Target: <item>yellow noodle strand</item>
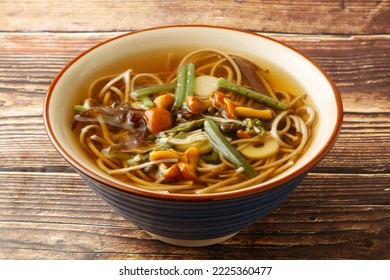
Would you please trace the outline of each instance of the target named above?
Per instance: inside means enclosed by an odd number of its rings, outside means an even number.
[[[91,140],[92,139],[87,138],[87,144],[91,151],[93,151],[97,157],[101,159],[101,160],[112,168],[115,169],[120,168],[117,166],[106,157],[102,154],[101,153],[95,146]]]

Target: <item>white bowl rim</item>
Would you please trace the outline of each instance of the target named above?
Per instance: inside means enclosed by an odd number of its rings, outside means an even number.
[[[335,84],[329,76],[314,60],[295,48],[280,41],[262,34],[247,30],[224,26],[204,25],[167,25],[132,31],[105,40],[82,52],[65,65],[55,77],[50,85],[44,101],[43,110],[43,114],[44,124],[48,135],[53,145],[65,160],[75,169],[100,183],[115,189],[142,196],[166,200],[181,201],[206,201],[230,199],[251,195],[278,187],[306,174],[313,167],[328,153],[336,141],[341,128],[343,117],[343,106],[340,94]],[[234,191],[226,192],[197,195],[191,194],[180,194],[162,193],[141,189],[128,184],[124,186],[99,175],[88,168],[82,165],[63,148],[59,140],[53,132],[52,124],[49,117],[49,106],[53,91],[56,85],[63,75],[74,63],[87,54],[100,47],[112,41],[136,34],[153,30],[164,29],[167,28],[206,28],[228,30],[235,32],[240,32],[249,34],[253,36],[258,36],[264,39],[272,41],[291,50],[301,56],[316,68],[328,82],[332,89],[337,109],[336,121],[329,139],[318,153],[312,157],[309,161],[294,172],[275,181],[262,183],[261,186],[255,186]]]

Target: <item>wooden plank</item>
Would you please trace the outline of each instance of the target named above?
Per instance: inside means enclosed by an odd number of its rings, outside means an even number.
[[[384,259],[389,259],[388,248],[389,244],[386,234],[387,229],[381,229],[384,224],[389,222],[388,218],[379,222],[375,220],[365,221],[345,222],[345,227],[341,228],[337,221],[326,221],[314,230],[310,224],[319,224],[315,221],[304,223],[290,223],[288,230],[284,229],[285,221],[278,223],[266,219],[243,231],[224,243],[213,246],[211,251],[204,248],[180,248],[167,245],[151,239],[145,232],[134,229],[123,229],[119,228],[86,226],[80,227],[75,226],[71,229],[66,225],[35,224],[33,228],[30,224],[10,224],[4,223],[0,225],[0,230],[6,238],[1,241],[0,259],[23,259],[27,256],[32,259],[173,259],[315,259],[379,259],[371,256],[379,256]],[[367,211],[367,215],[378,213],[375,211]],[[340,214],[341,219],[344,214]]]
[[[390,175],[379,177],[360,175],[310,174],[285,202],[270,215],[248,228],[243,230],[233,238],[206,251],[201,248],[178,248],[155,241],[145,233],[108,208],[88,187],[84,186],[76,174],[64,174],[63,184],[58,185],[57,174],[27,173],[14,174],[0,173],[0,179],[3,183],[11,174],[16,181],[3,185],[0,191],[0,233],[0,258],[23,259],[26,254],[32,258],[45,259],[175,259],[255,259],[264,258],[333,259],[344,258],[369,259],[374,256],[390,257],[387,249],[390,244],[388,238],[390,215],[390,199],[379,180],[388,186],[390,182]],[[350,180],[361,181],[358,185],[347,185]],[[235,254],[235,250],[240,250],[240,255]],[[336,184],[329,183],[333,180]]]
[[[137,1],[114,1],[108,2],[95,0],[86,2],[82,1],[20,1],[16,4],[12,1],[0,1],[0,31],[26,31],[30,32],[45,31],[72,31],[79,32],[92,31],[135,30],[164,25],[187,24],[210,24],[235,27],[259,31],[305,34],[381,34],[389,32],[389,18],[390,4],[389,0],[377,1],[340,1],[336,0],[316,2],[305,0],[291,2],[286,0],[278,1],[273,0],[253,1],[226,1],[222,0],[212,1],[201,0],[193,1],[145,1],[141,4]],[[93,16],[85,16],[86,11]]]

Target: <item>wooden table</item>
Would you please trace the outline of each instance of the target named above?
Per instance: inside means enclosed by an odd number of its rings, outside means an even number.
[[[131,1],[2,1],[0,3],[0,259],[390,259],[390,13],[389,0],[323,1],[272,1]],[[204,248],[184,248],[167,245],[155,240],[114,212],[84,184],[75,172],[54,149],[47,136],[42,122],[42,104],[49,85],[54,77],[72,58],[99,42],[126,32],[156,26],[173,24],[205,24],[222,25],[255,31],[287,43],[310,56],[328,72],[340,90],[344,104],[345,114],[341,133],[334,147],[287,200],[270,215],[224,243]]]

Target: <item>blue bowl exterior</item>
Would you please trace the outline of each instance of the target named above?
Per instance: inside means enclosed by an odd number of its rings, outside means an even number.
[[[270,214],[295,188],[304,178],[305,174],[293,180],[282,186],[265,191],[250,195],[232,199],[203,201],[172,201],[142,196],[126,192],[106,186],[94,179],[89,177],[84,174],[80,174],[84,181],[114,210],[122,215],[135,225],[144,230],[161,236],[178,239],[197,240],[215,238],[235,233],[253,224],[258,220]]]

